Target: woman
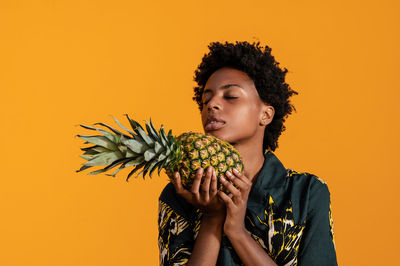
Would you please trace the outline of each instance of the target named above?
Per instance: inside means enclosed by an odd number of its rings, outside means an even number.
[[[256,43],[251,44],[247,42],[225,43],[214,42],[209,45],[210,52],[204,56],[195,73],[195,80],[199,86],[194,88],[195,95],[193,99],[198,103],[205,133],[212,135],[232,144],[240,152],[244,165],[244,173],[227,172],[226,177],[220,180],[230,193],[226,193],[217,190],[216,174],[214,168],[199,169],[190,191],[183,188],[178,171],[173,181],[166,185],[159,198],[159,238],[160,264],[165,265],[337,265],[331,211],[330,194],[326,182],[312,174],[285,168],[273,152],[278,146],[278,138],[285,129],[283,123],[294,107],[290,103],[289,98],[294,94],[299,94],[285,83],[286,70],[281,70],[271,53],[271,49],[267,46],[263,49]]]

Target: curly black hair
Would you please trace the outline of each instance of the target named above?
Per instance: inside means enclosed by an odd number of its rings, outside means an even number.
[[[198,86],[194,87],[195,96],[193,98],[198,104],[200,111],[202,111],[202,94],[207,81],[212,74],[217,70],[223,67],[231,67],[245,72],[253,81],[260,97],[262,101],[274,107],[275,113],[272,122],[265,127],[263,146],[263,150],[269,149],[273,151],[278,147],[278,139],[282,132],[286,129],[284,125],[285,119],[292,112],[293,108],[296,111],[295,107],[290,103],[289,98],[294,94],[298,95],[298,92],[291,89],[289,85],[285,82],[285,76],[288,71],[285,67],[282,71],[279,64],[271,54],[271,48],[266,45],[264,50],[259,41],[251,44],[246,41],[233,43],[226,42],[224,43],[216,42],[212,42],[208,45],[209,53],[204,54],[201,62],[195,72],[194,80]]]

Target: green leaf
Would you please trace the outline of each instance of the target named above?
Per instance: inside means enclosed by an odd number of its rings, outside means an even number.
[[[146,143],[148,146],[153,147],[154,147],[154,140],[148,135],[146,133],[143,129],[139,128],[137,129],[139,133],[142,138]]]
[[[91,130],[95,130],[102,134],[111,141],[114,142],[118,142],[115,140],[115,136],[111,133],[102,129],[97,128],[84,125],[80,125],[83,127]]]
[[[133,174],[145,165],[147,162],[144,162],[140,164],[135,167],[128,175],[126,179],[127,182],[132,174]]]
[[[143,175],[143,180],[145,176],[145,174],[146,174],[148,170],[151,165],[152,164],[146,164],[144,168],[137,174],[136,178],[140,176],[142,173]],[[153,161],[152,165],[154,163]]]
[[[146,129],[148,133],[148,135],[150,135],[156,142],[159,141],[160,141],[160,139],[158,135],[157,131],[156,131],[153,129],[148,121],[145,121],[146,125]]]
[[[105,127],[109,129],[116,134],[121,135],[121,134],[125,136],[124,137],[128,138],[132,138],[130,136],[123,133],[117,130],[112,127],[107,125],[108,124],[100,123],[96,123],[93,125],[100,125]]]
[[[173,151],[175,151],[175,143],[172,143],[171,147],[170,145],[170,150]]]
[[[78,172],[79,172],[89,168],[93,166],[88,166],[84,165],[78,170],[75,171]]]
[[[121,139],[119,144],[118,147],[118,148],[122,153],[125,157],[134,157],[140,154],[134,152],[125,145],[124,142],[129,139],[127,139],[123,136],[121,134]],[[128,138],[131,139],[133,138]]]
[[[168,139],[176,138],[172,135],[172,130],[170,129],[168,133]]]
[[[161,161],[165,159],[167,156],[165,153],[161,153],[161,155],[160,153],[157,159],[157,161]]]
[[[108,152],[113,151],[104,147],[98,146],[96,144],[96,147],[93,147],[93,150],[100,153],[101,152]]]
[[[111,174],[105,174],[109,176],[115,177],[115,176],[118,172],[126,167],[126,163],[129,161],[124,161],[122,165],[121,164],[120,168],[117,169],[114,173],[110,175]]]
[[[100,146],[97,146],[93,148],[88,150],[83,154],[86,155],[98,155],[102,153],[110,152],[114,152],[113,151]]]
[[[150,119],[150,125],[151,129],[157,137],[157,138],[160,142],[161,139],[159,135],[152,122],[151,117]]]
[[[93,146],[83,148],[79,148],[83,151],[85,151],[92,150],[90,149],[97,147],[101,147],[97,145],[93,145]]]
[[[114,168],[116,166],[125,162],[130,159],[124,158],[120,158],[122,159],[119,159],[115,161],[106,167],[102,169],[101,169],[88,173],[88,175],[93,175],[101,173],[109,170],[110,169]]]
[[[121,152],[117,151],[113,152],[102,153],[91,160],[85,163],[84,165],[88,166],[103,165],[107,165],[113,162],[118,159],[123,158]]]
[[[164,160],[162,161],[160,162],[162,162],[158,167],[158,175],[160,175],[161,170],[164,168],[166,161]]]
[[[89,161],[90,160],[94,158],[93,156],[84,155],[80,155],[80,157],[82,157],[84,159]]]
[[[168,143],[166,139],[164,139],[164,137],[162,135],[162,131],[163,129],[161,124],[161,127],[159,131],[159,135],[160,135],[161,142],[164,147],[168,147]]]
[[[103,169],[101,169],[87,173],[87,175],[94,175],[107,171]]]
[[[127,146],[123,145],[119,145],[117,146],[118,148],[125,157],[128,157],[126,155],[128,150],[129,150]]]
[[[123,163],[118,169],[111,174],[105,174],[109,176],[115,177],[118,172],[124,168],[125,168],[125,166]]]
[[[161,125],[160,132],[161,139],[162,139],[168,144],[163,145],[166,146],[170,145],[169,140],[167,138],[163,125]]]
[[[139,123],[134,120],[133,120],[126,114],[125,114],[127,117],[131,125],[131,126],[135,132],[136,132],[138,136],[140,136],[143,141],[145,141],[148,146],[153,147],[154,147],[154,142],[146,133],[143,128]]]
[[[168,157],[165,161],[165,165],[168,166],[168,165],[174,158],[175,157],[171,154],[172,155]]]
[[[168,156],[171,152],[170,148],[167,146],[166,147],[167,149],[165,155]]]
[[[134,166],[138,165],[146,160],[144,158],[143,156],[139,156],[139,157],[133,159],[126,163],[126,166]]]
[[[117,148],[115,144],[107,138],[105,136],[95,135],[94,136],[76,135],[79,137],[87,141],[87,142],[95,144],[101,146],[110,150],[116,150]]]
[[[144,180],[146,173],[147,175],[147,172],[151,171],[152,173],[153,168],[155,171],[156,167],[154,166],[158,163],[155,161],[151,163],[147,169],[145,169],[145,171],[143,173],[143,178]]]
[[[154,156],[155,158],[156,152],[153,150],[155,149],[149,149],[144,153],[144,157],[146,161],[150,161]]]
[[[127,140],[123,140],[123,144],[127,146],[129,148],[134,152],[136,153],[143,154],[144,152],[150,148],[146,143],[140,140],[134,139],[129,139]]]
[[[158,161],[154,166],[153,168],[148,171],[150,171],[149,174],[150,178],[151,177],[153,173],[157,168],[158,167],[163,163],[160,161]]]
[[[83,125],[81,124],[80,126],[87,129],[91,130],[95,130],[96,132],[97,128],[88,126],[87,125]]]
[[[164,151],[164,147],[160,144],[157,142],[155,142],[155,146],[154,149],[157,154],[158,154],[163,151]]]
[[[88,150],[83,153],[85,155],[95,155],[100,153],[96,151],[92,149],[93,150]]]
[[[115,138],[115,142],[117,145],[120,144],[120,140],[122,135],[115,135],[114,138]]]
[[[135,135],[132,131],[127,128],[122,124],[115,118],[112,116],[112,117],[119,126],[128,132],[134,137],[135,137]]]
[[[125,157],[135,157],[139,155],[139,154],[132,151],[131,149],[127,149],[126,152]]]
[[[103,152],[112,151],[108,149],[100,146],[99,145],[95,145],[93,146],[88,147],[84,148],[81,148],[82,151],[88,151]]]
[[[137,129],[137,128],[141,128],[143,130],[142,126],[137,122],[129,117],[128,114],[125,114],[125,115],[127,118],[132,128],[138,136],[139,134],[139,133]]]

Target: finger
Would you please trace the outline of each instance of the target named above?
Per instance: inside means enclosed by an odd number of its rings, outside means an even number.
[[[210,194],[211,196],[215,196],[216,195],[218,190],[217,183],[216,172],[214,168],[210,166],[212,169],[212,177],[210,190]]]
[[[173,177],[172,182],[174,186],[176,191],[178,194],[182,193],[184,189],[181,182],[180,177],[180,176],[179,172],[175,172]]]
[[[172,182],[175,188],[177,194],[181,195],[183,197],[188,200],[190,199],[190,192],[184,188],[181,182],[181,178],[179,172],[175,172],[173,177]]]
[[[250,179],[248,178],[242,173],[235,168],[233,168],[232,171],[234,175],[246,184],[250,186],[252,185],[250,184],[252,184]]]
[[[223,202],[228,206],[226,207],[230,207],[234,206],[234,204],[231,198],[232,197],[230,197],[223,192],[222,191],[218,191],[218,195]]]
[[[231,183],[226,179],[222,176],[220,178],[221,182],[224,186],[225,187],[226,187],[229,192],[232,193],[235,198],[238,199],[241,197],[241,193],[238,189],[234,187],[232,183]]]
[[[206,202],[207,201],[209,200],[209,196],[210,184],[212,174],[212,170],[209,166],[206,171],[206,176],[205,174],[204,180],[201,186],[201,190],[203,194],[202,194]]]
[[[201,183],[201,179],[204,171],[203,168],[199,168],[196,173],[195,176],[191,189],[191,192],[194,194],[199,194],[199,187]]]
[[[249,189],[249,185],[241,179],[241,177],[234,175],[229,171],[226,171],[225,175],[229,178],[228,179],[232,181],[241,191],[245,192]]]

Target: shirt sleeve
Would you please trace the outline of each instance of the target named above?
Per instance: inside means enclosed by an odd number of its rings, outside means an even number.
[[[158,233],[159,259],[160,265],[185,265],[189,259],[193,249],[195,236],[198,231],[197,228],[196,223],[190,222],[183,216],[178,214],[171,206],[159,199],[158,216]]]
[[[333,223],[331,209],[330,193],[326,183],[316,182],[311,190],[312,192],[309,197],[309,208],[306,221],[306,225],[299,249],[298,260],[298,265],[301,266],[305,265],[310,266],[324,265],[325,266],[337,265],[337,262],[333,229]]]

